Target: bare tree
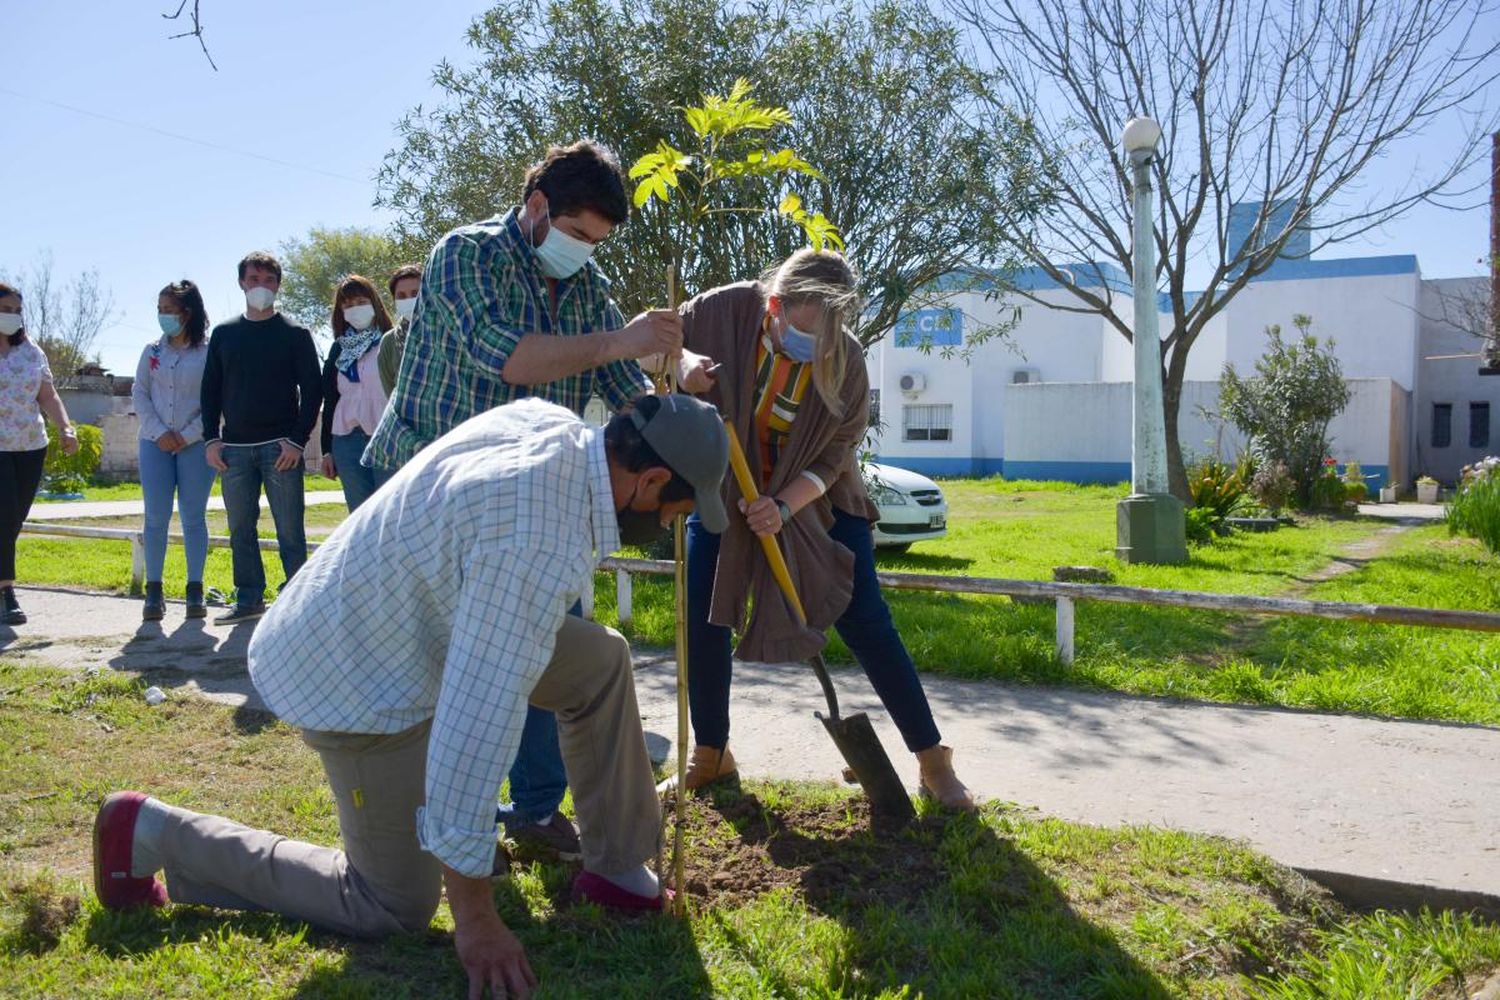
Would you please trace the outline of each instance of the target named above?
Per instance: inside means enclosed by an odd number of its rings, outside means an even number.
[[[53,257],[50,251],[42,251],[33,263],[12,277],[0,275],[20,289],[23,299],[23,324],[28,336],[44,351],[55,377],[61,379],[75,375],[82,366],[97,358],[94,346],[103,329],[118,318],[112,294],[102,283],[97,269],[92,268],[65,282],[59,282],[54,275]]]
[[[1500,330],[1496,329],[1495,314],[1491,307],[1492,281],[1487,278],[1452,283],[1440,289],[1435,295],[1436,313],[1418,313],[1425,319],[1446,325],[1471,336],[1477,341],[1475,354],[1450,356],[1455,359],[1463,357],[1481,358],[1488,367],[1500,367]],[[1500,264],[1490,263],[1491,269],[1500,268]],[[1480,265],[1488,263],[1481,259]]]
[[[163,13],[161,17],[168,20],[178,20],[186,11],[192,27],[188,30],[169,36],[171,40],[186,37],[196,37],[205,57],[216,72],[217,68],[208,50],[204,39],[200,8],[201,0],[191,0],[191,11],[187,11],[188,4],[190,0],[182,0],[177,10],[171,14]]]
[[[1500,38],[1494,31],[1495,0],[1135,0],[1063,0],[1033,5],[1022,0],[947,0],[954,15],[973,28],[995,69],[1006,79],[1010,106],[995,115],[1027,117],[1059,210],[1039,226],[1019,218],[1012,227],[1020,254],[1072,292],[1071,304],[1055,304],[1015,288],[1016,293],[1050,307],[1097,314],[1129,340],[1128,301],[1119,303],[1109,281],[1075,282],[1063,266],[1092,262],[1131,270],[1129,165],[1118,144],[1122,124],[1138,114],[1156,118],[1165,130],[1153,177],[1161,198],[1155,224],[1159,284],[1171,306],[1163,343],[1164,394],[1171,489],[1181,497],[1187,490],[1177,423],[1189,352],[1209,321],[1281,256],[1304,256],[1386,225],[1420,203],[1456,206],[1474,190],[1462,187],[1466,173],[1481,157],[1497,118],[1483,103],[1500,70]],[[1418,169],[1396,190],[1363,190],[1360,184],[1372,162],[1425,140]],[[1458,127],[1457,138],[1438,146],[1427,133],[1436,126]],[[1188,270],[1208,272],[1199,293],[1189,288]]]

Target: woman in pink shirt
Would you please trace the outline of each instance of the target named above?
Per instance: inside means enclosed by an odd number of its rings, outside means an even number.
[[[331,323],[335,339],[323,369],[324,396],[321,438],[323,454],[322,470],[325,476],[341,479],[347,505],[352,512],[389,478],[389,474],[361,465],[360,459],[387,403],[378,368],[378,348],[383,334],[394,325],[373,283],[360,275],[350,275],[341,282],[335,294]]]

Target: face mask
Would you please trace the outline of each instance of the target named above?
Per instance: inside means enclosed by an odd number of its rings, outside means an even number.
[[[367,304],[359,305],[343,308],[343,315],[348,324],[358,331],[362,331],[369,327],[373,321],[375,313],[373,305]]]
[[[23,322],[23,315],[16,313],[0,313],[0,334],[8,337],[14,335],[22,328]]]
[[[245,292],[246,301],[249,308],[256,310],[266,310],[271,308],[276,298],[276,292],[270,288],[262,287],[254,287]]]
[[[643,547],[649,546],[663,537],[669,531],[669,526],[660,524],[660,511],[636,511],[631,506],[635,500],[635,491],[624,506],[617,511],[617,520],[622,544]]]
[[[594,251],[594,245],[563,232],[553,223],[540,245],[534,248],[544,274],[554,279],[565,279],[575,274],[588,262]]]
[[[414,296],[413,298],[403,299],[395,301],[395,308],[398,316],[404,319],[411,319],[414,313],[417,300]]]
[[[158,314],[158,319],[159,325],[163,333],[169,337],[178,335],[182,329],[182,322],[181,317],[175,314]]]
[[[815,353],[816,339],[814,335],[801,331],[783,319],[780,351],[796,362],[805,363],[812,361]]]

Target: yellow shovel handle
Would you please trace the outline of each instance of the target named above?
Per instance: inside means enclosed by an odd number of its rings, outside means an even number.
[[[781,590],[798,617],[799,623],[806,625],[806,615],[796,591],[783,555],[774,536],[758,536],[773,574]],[[735,428],[725,419],[726,428],[730,449],[730,464],[741,492],[748,503],[753,503],[760,495],[741,446]]]

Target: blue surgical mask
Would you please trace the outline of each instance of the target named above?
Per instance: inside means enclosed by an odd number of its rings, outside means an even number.
[[[802,331],[783,319],[781,329],[781,352],[796,362],[805,363],[812,361],[815,355],[816,337],[812,334]]]
[[[535,250],[543,273],[552,278],[560,280],[571,277],[584,267],[594,252],[594,245],[563,232],[553,222],[542,242]]]
[[[170,337],[178,335],[182,330],[182,320],[180,316],[175,314],[158,314],[158,320],[160,328],[165,335]]]

